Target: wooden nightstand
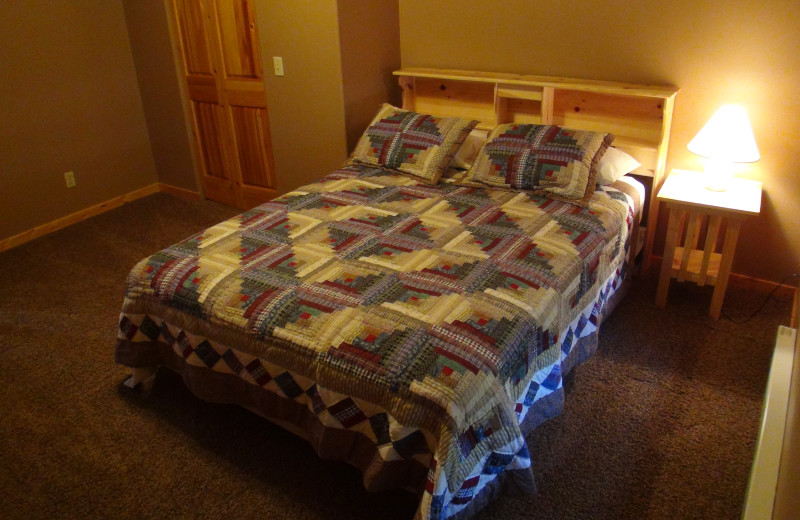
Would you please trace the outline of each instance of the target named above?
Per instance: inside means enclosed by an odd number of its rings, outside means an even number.
[[[719,318],[737,242],[741,224],[746,218],[760,213],[762,186],[760,182],[735,178],[731,182],[727,191],[721,192],[705,189],[706,177],[704,173],[682,170],[672,170],[659,191],[657,199],[664,202],[669,210],[669,220],[656,300],[657,308],[665,307],[671,278],[675,278],[681,282],[688,280],[698,284],[715,286],[709,314],[715,320]],[[720,234],[724,228],[724,237]]]

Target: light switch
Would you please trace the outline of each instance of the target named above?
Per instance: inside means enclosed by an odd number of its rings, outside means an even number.
[[[284,76],[284,70],[282,57],[273,57],[274,73],[275,76]]]

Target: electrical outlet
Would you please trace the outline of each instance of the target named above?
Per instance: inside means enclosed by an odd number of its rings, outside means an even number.
[[[274,72],[275,76],[280,76],[280,77],[284,76],[284,70],[282,57],[273,57]]]
[[[69,171],[64,173],[64,176],[67,188],[71,188],[76,186],[76,182],[75,175],[73,171]]]

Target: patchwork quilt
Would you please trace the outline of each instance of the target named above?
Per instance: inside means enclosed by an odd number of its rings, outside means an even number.
[[[337,457],[338,448],[323,439],[326,429],[348,430],[372,448],[366,460],[350,461],[362,468],[368,489],[397,485],[421,488],[419,518],[446,518],[471,514],[500,488],[533,490],[531,462],[524,436],[532,425],[557,412],[561,378],[580,353],[581,340],[595,332],[599,313],[625,276],[625,255],[634,213],[628,196],[611,188],[599,187],[586,208],[527,192],[473,187],[451,179],[434,186],[382,167],[352,164],[308,185],[212,227],[141,261],[128,277],[116,348],[116,361],[131,367],[166,365],[182,372],[192,390],[209,399],[244,401],[263,412],[277,401],[275,416],[305,427],[321,455]],[[207,375],[214,392],[189,383],[190,372]],[[213,395],[233,388],[238,385],[233,397]]]

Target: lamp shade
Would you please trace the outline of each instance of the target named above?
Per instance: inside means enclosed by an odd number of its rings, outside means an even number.
[[[711,159],[733,163],[740,162],[754,162],[759,160],[760,156],[746,111],[743,107],[736,105],[725,105],[719,109],[698,133],[688,144],[688,148],[691,152]]]

